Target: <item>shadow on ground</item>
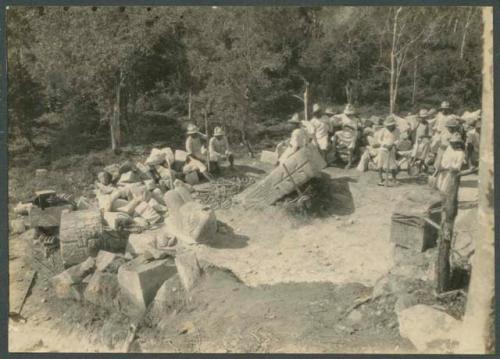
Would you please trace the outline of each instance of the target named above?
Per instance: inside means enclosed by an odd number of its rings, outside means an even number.
[[[248,236],[236,234],[232,227],[222,222],[218,221],[218,232],[216,238],[212,241],[206,245],[213,248],[222,249],[238,249],[246,247],[248,244],[249,237]]]

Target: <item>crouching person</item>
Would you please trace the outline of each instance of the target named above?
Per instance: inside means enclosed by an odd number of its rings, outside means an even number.
[[[302,124],[297,113],[287,122],[294,126],[290,139],[287,144],[279,144],[280,149],[277,148],[278,153],[282,152],[279,159],[280,164],[290,157],[295,153],[302,148],[306,146],[309,140],[307,133]],[[284,150],[281,152],[280,150]]]
[[[228,140],[222,128],[216,127],[214,130],[214,136],[210,139],[209,144],[210,172],[219,172],[220,170],[221,163],[226,160],[229,162],[230,168],[233,168],[234,160],[234,156],[230,150]]]
[[[208,171],[206,153],[206,149],[202,145],[201,139],[207,140],[207,136],[199,132],[198,127],[192,124],[189,124],[187,130],[187,137],[185,146],[186,146],[187,157],[186,162],[183,168],[183,173],[186,174],[191,172],[196,171],[200,172],[207,180],[211,181],[212,179]]]

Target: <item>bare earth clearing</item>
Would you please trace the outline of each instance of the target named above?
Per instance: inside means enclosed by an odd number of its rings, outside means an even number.
[[[391,216],[401,194],[423,185],[402,175],[400,187],[386,188],[377,186],[378,178],[374,172],[362,174],[354,170],[328,168],[323,171],[329,178],[334,205],[323,218],[299,219],[288,216],[282,209],[273,207],[260,211],[245,211],[237,207],[217,211],[217,219],[227,225],[227,234],[222,233],[210,246],[199,245],[194,248],[200,261],[222,268],[208,266],[205,280],[186,297],[177,275],[170,279],[168,286],[172,293],[162,318],[145,318],[131,350],[149,352],[414,352],[413,346],[399,335],[397,318],[393,308],[396,298],[389,296],[370,301],[355,309],[353,304],[370,296],[377,280],[388,273],[394,265],[393,244],[390,240]],[[54,351],[103,352],[122,351],[130,320],[120,313],[110,313],[89,304],[58,300],[52,293],[48,280],[53,274],[42,264],[31,259],[29,242],[13,235],[10,239],[10,296],[12,302],[19,296],[27,269],[34,266],[38,273],[31,294],[27,299],[22,314],[26,321],[9,320],[9,351]],[[476,199],[475,179],[469,176],[459,195],[460,200],[468,203]],[[253,160],[241,160],[238,164],[251,169],[270,170],[269,166]],[[469,236],[473,235],[465,224],[461,230]],[[462,209],[458,218],[466,213]]]

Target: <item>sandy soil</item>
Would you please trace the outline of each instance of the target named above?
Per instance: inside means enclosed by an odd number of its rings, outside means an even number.
[[[372,172],[361,174],[354,170],[345,171],[337,168],[329,168],[324,171],[329,177],[335,205],[326,218],[316,218],[304,223],[275,208],[252,213],[236,207],[217,211],[217,218],[226,225],[225,233],[209,246],[195,246],[198,257],[203,261],[232,270],[241,281],[216,270],[210,273],[196,290],[165,313],[166,327],[154,319],[145,323],[139,332],[134,350],[153,352],[381,352],[413,352],[412,346],[400,337],[393,309],[395,298],[372,302],[355,310],[353,315],[344,317],[352,303],[369,295],[376,280],[387,273],[393,265],[393,246],[389,239],[391,215],[401,195],[422,185],[401,176],[402,185],[394,188],[379,187],[377,175]],[[27,320],[9,320],[9,351],[107,352],[121,351],[127,333],[128,319],[119,313],[109,313],[92,305],[71,301],[61,301],[54,297],[49,284],[50,270],[31,261],[27,255],[30,245],[14,235],[9,241],[10,298],[12,303],[18,301],[27,268],[34,267],[39,272],[21,315]],[[477,195],[475,178],[469,177],[459,194],[463,206],[473,203]],[[270,169],[263,164],[248,162],[249,168]],[[178,296],[182,295],[175,277],[171,284]]]

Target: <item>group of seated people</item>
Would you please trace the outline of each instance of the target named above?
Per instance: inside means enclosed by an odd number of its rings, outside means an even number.
[[[434,176],[440,176],[452,167],[460,170],[465,165],[477,168],[479,157],[479,142],[481,121],[480,110],[473,113],[466,112],[460,117],[453,114],[449,103],[445,100],[438,110],[421,109],[417,115],[410,115],[404,118],[393,114],[383,118],[374,115],[367,119],[361,118],[353,105],[348,104],[342,114],[335,114],[331,107],[322,110],[318,103],[313,106],[312,117],[310,121],[300,120],[296,113],[288,122],[295,126],[288,141],[278,145],[279,161],[283,162],[299,149],[308,145],[317,147],[329,166],[339,161],[344,163],[346,169],[353,167],[357,160],[357,170],[364,171],[371,169],[378,170],[380,179],[379,186],[390,186],[398,184],[396,176],[404,166],[411,175],[425,171]]]
[[[187,128],[187,136],[185,145],[187,154],[186,163],[183,168],[183,173],[186,174],[190,172],[197,171],[203,175],[209,181],[213,180],[212,175],[220,172],[222,161],[228,161],[231,169],[233,167],[234,157],[229,147],[229,143],[224,131],[221,127],[215,127],[213,136],[208,140],[208,136],[200,132],[199,128],[193,124],[189,124]],[[204,146],[202,141],[208,141],[208,149]]]

